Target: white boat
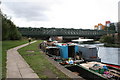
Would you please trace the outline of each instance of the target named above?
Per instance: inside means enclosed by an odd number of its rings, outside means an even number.
[[[82,42],[89,41],[93,41],[95,39],[86,39],[78,38],[80,39],[72,40],[74,42]]]

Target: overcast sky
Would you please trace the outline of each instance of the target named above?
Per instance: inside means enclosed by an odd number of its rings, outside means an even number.
[[[2,0],[1,6],[2,10],[3,13],[10,17],[15,24],[20,27],[44,27],[51,28],[49,27],[64,28],[72,28],[93,29],[94,27],[94,25],[96,25],[99,23],[105,24],[105,21],[117,22],[118,20],[118,3],[120,0]]]

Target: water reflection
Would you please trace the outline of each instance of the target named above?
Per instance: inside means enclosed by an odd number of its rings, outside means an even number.
[[[118,50],[118,64],[120,64],[120,47]]]
[[[101,59],[102,62],[115,64],[119,64],[120,66],[120,48],[116,48],[104,47],[99,47],[98,54],[98,55]]]

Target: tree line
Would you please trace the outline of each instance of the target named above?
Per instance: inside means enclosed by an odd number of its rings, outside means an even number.
[[[10,18],[9,20],[7,15],[2,13],[1,11],[0,13],[0,17],[2,17],[2,40],[18,40],[22,38],[22,36],[20,32],[18,30],[16,26],[11,20]]]

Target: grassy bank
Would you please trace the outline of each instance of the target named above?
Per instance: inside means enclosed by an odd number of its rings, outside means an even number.
[[[29,45],[18,50],[19,52],[24,58],[33,70],[37,73],[40,78],[57,78],[55,77],[62,78],[67,78],[67,76],[60,71],[55,67],[46,59],[45,60],[45,56],[41,54],[43,54],[44,53],[40,53],[40,51],[38,47],[38,46],[41,41],[36,41],[38,42]]]
[[[27,40],[21,40],[17,41],[2,41],[2,54],[1,52],[2,56],[2,78],[6,78],[6,53],[8,49],[15,47],[28,42]]]

